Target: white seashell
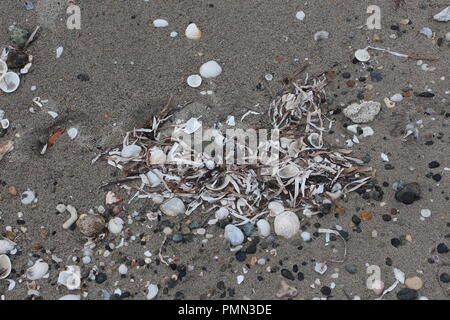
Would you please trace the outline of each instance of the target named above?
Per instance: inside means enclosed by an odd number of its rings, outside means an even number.
[[[21,70],[20,68],[20,73],[23,74],[27,74],[29,71],[32,65],[31,61],[30,63],[26,64]]]
[[[60,58],[64,50],[65,49],[61,46],[57,48],[56,51],[56,58]]]
[[[7,63],[1,59],[0,60],[0,82],[1,80],[6,74],[8,70],[8,68]]]
[[[207,160],[205,163],[206,168],[210,170],[216,169],[215,168],[216,166],[214,161],[212,160]]]
[[[400,94],[394,94],[394,95],[390,97],[390,100],[394,102],[401,102],[403,100],[403,96]]]
[[[72,206],[70,205],[66,206],[68,207],[64,206],[64,211],[66,210],[69,212],[70,216],[70,217],[63,225],[63,229],[68,229],[75,223],[78,218],[78,215],[76,209]],[[61,206],[60,209],[62,209]]]
[[[325,31],[319,31],[314,34],[314,40],[318,41],[323,40],[327,40],[329,37],[329,32]]]
[[[308,140],[311,145],[315,148],[322,148],[323,144],[323,142],[322,142],[319,134],[317,133],[312,133],[308,136]]]
[[[79,266],[67,266],[66,270],[59,273],[58,280],[57,284],[64,285],[67,289],[72,290],[77,290],[80,288],[81,282],[81,270]]]
[[[71,301],[81,300],[81,295],[68,294],[70,295],[66,295],[58,299],[59,300],[73,300]]]
[[[431,216],[431,210],[427,209],[421,209],[421,213],[420,211],[422,217],[427,218]]]
[[[285,211],[283,204],[277,201],[273,201],[269,203],[268,207],[271,216],[276,216],[280,214]]]
[[[433,16],[434,19],[438,21],[445,22],[450,21],[450,6],[449,6],[437,14]]]
[[[157,295],[159,290],[157,285],[152,284],[148,286],[148,289],[147,300],[153,300]]]
[[[41,259],[39,259],[33,266],[27,269],[26,274],[28,279],[31,280],[38,280],[44,277],[47,273],[49,269],[49,265],[46,263]]]
[[[160,28],[167,27],[169,24],[167,20],[163,19],[157,19],[153,21],[153,25],[158,28]]]
[[[21,200],[22,204],[26,205],[30,205],[31,204],[37,200],[34,192],[30,190],[26,190],[28,191],[23,192],[21,198],[22,198]]]
[[[75,128],[70,128],[67,132],[69,136],[70,139],[73,140],[77,137],[78,133],[78,130]]]
[[[215,213],[215,218],[218,220],[222,220],[226,219],[229,215],[229,210],[227,208],[221,207]]]
[[[13,72],[7,72],[0,81],[0,88],[3,92],[8,93],[12,93],[12,92],[16,91],[20,84],[20,76]]]
[[[178,36],[178,32],[174,31],[173,30],[170,34],[170,37],[174,38]]]
[[[394,269],[394,273],[395,279],[399,281],[400,283],[404,284],[405,280],[405,273],[399,269],[395,268]]]
[[[299,232],[300,226],[300,222],[298,216],[294,213],[289,211],[285,211],[275,217],[274,225],[275,233],[280,236],[287,238],[291,238]]]
[[[3,129],[8,129],[10,125],[10,123],[8,119],[1,119],[0,122],[0,127]]]
[[[127,274],[128,270],[127,266],[125,264],[121,264],[118,269],[119,274],[123,275]]]
[[[318,273],[322,275],[327,271],[327,265],[324,263],[316,263],[314,267],[314,270]]]
[[[149,171],[146,175],[147,179],[148,177],[148,182],[150,183],[150,187],[156,187],[160,185],[161,184],[161,180],[153,171]]]
[[[123,148],[121,152],[121,156],[124,158],[129,158],[138,157],[142,149],[140,146],[136,145],[128,145]]]
[[[3,254],[1,255],[0,256],[0,279],[6,279],[10,274],[12,269],[11,262],[8,256],[4,254]]]
[[[299,19],[297,20],[303,21],[305,17],[305,13],[302,11],[298,11],[296,14],[296,19]]]
[[[202,37],[202,33],[195,23],[190,23],[186,29],[185,34],[187,38],[194,40],[200,40]]]
[[[190,87],[195,88],[196,88],[200,87],[202,83],[202,79],[200,75],[196,74],[192,75],[190,75],[187,79],[187,83]]]
[[[283,179],[289,179],[296,176],[300,173],[300,171],[297,166],[291,164],[284,167],[277,172],[278,176]]]
[[[385,162],[389,162],[389,158],[388,157],[385,153],[381,153],[380,155],[382,160]]]
[[[13,250],[15,247],[16,245],[17,244],[7,239],[3,239],[5,240],[0,240],[0,254],[6,254]]]
[[[311,240],[311,235],[310,233],[305,231],[306,232],[302,232],[301,234],[301,237],[303,241],[307,242]]]
[[[180,214],[184,214],[186,211],[185,205],[184,205],[183,201],[178,198],[172,198],[163,203],[160,207],[160,210],[165,214],[169,216],[176,216]]]
[[[424,35],[429,39],[431,39],[433,34],[432,30],[431,29],[427,27],[423,27],[419,32]]]
[[[48,114],[54,119],[58,117],[58,113],[53,111],[48,111]]]
[[[218,76],[222,73],[222,69],[220,65],[215,61],[212,60],[207,62],[200,67],[200,75],[204,78],[214,78]]]
[[[369,52],[365,49],[360,49],[356,51],[355,54],[356,59],[361,62],[366,62],[370,60],[370,56]]]
[[[218,186],[214,186],[211,184],[206,185],[206,188],[213,191],[220,191],[226,188],[230,182],[231,181],[231,177],[227,175],[226,175],[223,180],[222,184],[221,184]]]
[[[269,223],[268,221],[264,219],[260,219],[256,224],[258,229],[258,233],[261,237],[265,237],[269,236],[271,232],[271,228]]]
[[[118,234],[123,230],[123,226],[125,222],[120,218],[119,217],[115,217],[108,222],[108,230],[113,234]]]
[[[157,147],[155,147],[151,149],[150,156],[150,163],[153,164],[160,165],[165,164],[167,157],[163,150]]]
[[[230,242],[232,246],[236,246],[242,244],[244,240],[244,235],[242,231],[237,227],[231,224],[228,224],[225,228],[225,232],[224,237]]]

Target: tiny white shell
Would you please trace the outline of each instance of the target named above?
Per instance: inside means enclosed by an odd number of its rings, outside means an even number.
[[[160,28],[167,27],[169,24],[167,20],[163,19],[157,19],[153,21],[153,25],[158,28]]]
[[[16,245],[17,244],[7,239],[2,239],[4,240],[0,240],[0,254],[6,254],[13,250],[15,247]]]
[[[256,224],[258,229],[258,232],[261,237],[266,237],[270,235],[271,229],[270,225],[268,221],[264,219],[260,219]]]
[[[431,216],[431,210],[427,209],[421,209],[421,213],[420,211],[422,217],[427,218]]]
[[[3,129],[8,129],[10,125],[10,123],[8,119],[1,119],[0,122],[0,127]]]
[[[329,37],[329,32],[325,31],[319,31],[314,34],[314,40],[318,41],[323,40],[327,40]]]
[[[196,74],[192,75],[190,75],[187,79],[187,83],[190,87],[195,88],[196,88],[200,87],[202,83],[202,79],[200,75]]]
[[[30,190],[28,190],[22,193],[22,198],[21,200],[22,204],[26,205],[30,205],[31,204],[37,200],[34,192]]]
[[[34,265],[26,270],[26,274],[28,279],[31,280],[38,280],[44,277],[47,273],[49,269],[49,265],[46,263],[41,259],[39,259]]]
[[[225,228],[225,235],[224,233],[225,239],[226,239],[230,242],[232,246],[236,246],[242,244],[244,240],[244,235],[242,231],[237,227],[231,224],[228,224]]]
[[[218,76],[222,73],[222,69],[221,67],[216,61],[212,60],[207,62],[200,67],[200,75],[204,78],[214,78]]]
[[[121,264],[118,269],[119,274],[123,275],[127,274],[128,270],[127,266],[125,264]]]
[[[1,59],[0,60],[0,82],[1,80],[6,74],[8,70],[8,68],[6,62]]]
[[[160,164],[165,164],[167,157],[163,150],[157,147],[153,147],[155,148],[151,149],[150,156],[150,163],[153,164],[157,164],[162,165]]]
[[[370,60],[370,56],[369,52],[365,49],[360,49],[355,52],[355,56],[357,60],[362,62],[366,62]]]
[[[305,13],[302,11],[298,11],[296,14],[296,19],[299,19],[297,20],[303,21],[305,17]]]
[[[169,216],[177,216],[177,215],[185,213],[186,211],[183,201],[178,198],[171,198],[165,202],[160,206],[160,210],[165,214]]]
[[[77,137],[78,133],[78,130],[75,128],[70,128],[67,132],[71,140],[73,140]]]
[[[185,34],[187,38],[194,40],[200,40],[202,37],[202,33],[195,23],[190,23],[186,29]]]
[[[57,48],[56,51],[56,58],[60,58],[64,50],[65,49],[61,46]]]
[[[12,93],[12,92],[16,91],[20,84],[20,78],[16,73],[12,72],[7,72],[0,81],[0,88],[3,92],[8,93]]]
[[[4,255],[0,255],[0,279],[6,279],[10,274],[12,269],[11,262],[8,256],[3,254]]]
[[[120,218],[119,217],[115,217],[108,222],[108,230],[113,234],[118,234],[123,230],[123,226],[125,222]]]
[[[148,286],[148,289],[147,300],[151,300],[155,299],[157,295],[159,290],[157,285],[152,284]]]
[[[139,156],[139,155],[142,150],[142,149],[140,146],[136,145],[128,145],[123,148],[121,152],[121,156],[125,158],[131,158]]]
[[[227,208],[221,207],[215,213],[215,217],[217,220],[221,220],[226,219],[229,215],[229,210]]]
[[[276,216],[280,214],[285,211],[283,204],[277,201],[273,201],[269,203],[268,207],[271,216]]]
[[[274,228],[277,235],[287,238],[291,238],[299,232],[300,226],[300,222],[298,217],[294,212],[286,211],[276,216],[274,223]]]

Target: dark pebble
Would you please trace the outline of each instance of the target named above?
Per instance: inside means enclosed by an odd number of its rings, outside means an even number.
[[[431,98],[435,96],[436,95],[430,92],[423,92],[415,95],[419,97]]]
[[[326,296],[330,296],[331,292],[331,288],[327,286],[323,286],[320,291],[321,291],[322,294]]]
[[[98,284],[101,284],[107,280],[107,275],[104,273],[100,273],[96,275],[95,280]]]
[[[386,214],[385,213],[382,217],[383,221],[384,221],[388,222],[392,220],[392,217],[390,215]]]
[[[237,261],[243,262],[243,260],[244,262],[246,258],[246,254],[245,252],[240,250],[241,251],[236,252],[235,256]]]
[[[78,80],[83,81],[89,81],[90,79],[89,75],[82,73],[78,75],[77,78]]]
[[[428,167],[432,169],[434,168],[438,168],[440,166],[439,162],[435,161],[433,161],[429,163],[428,166]]]
[[[391,240],[391,244],[396,248],[398,248],[401,244],[401,240],[398,238],[392,238]]]
[[[400,300],[415,300],[418,298],[418,294],[417,292],[413,290],[408,288],[404,288],[397,293],[397,298]]]
[[[179,291],[175,293],[175,300],[184,300],[185,296],[183,292]]]
[[[440,243],[437,247],[437,252],[440,254],[445,254],[449,252],[449,248],[444,243]]]
[[[286,269],[282,269],[281,272],[282,276],[287,279],[292,281],[296,279],[295,278],[292,273],[292,272]]]
[[[374,71],[370,73],[371,79],[376,82],[379,82],[383,80],[383,78],[380,72]]]
[[[358,216],[354,215],[353,215],[351,219],[354,224],[358,226],[361,222],[361,220]]]
[[[408,183],[410,184],[405,184],[401,189],[396,192],[395,196],[396,200],[405,204],[411,204],[415,201],[420,199],[421,197],[421,191],[420,187],[418,183]]]
[[[297,277],[299,281],[303,281],[304,279],[305,278],[303,273],[301,272],[300,271],[297,275]]]
[[[351,76],[351,74],[347,72],[343,72],[345,73],[342,73],[342,77],[346,79],[349,79]]]
[[[432,179],[437,182],[441,181],[442,177],[442,175],[440,174],[436,174],[432,176]]]
[[[444,273],[440,275],[440,281],[444,283],[450,283],[450,275],[448,273]]]

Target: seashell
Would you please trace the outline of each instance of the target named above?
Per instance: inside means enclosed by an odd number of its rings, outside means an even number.
[[[0,60],[0,82],[6,74],[8,70],[8,67],[6,62],[1,59]]]
[[[67,266],[67,270],[60,272],[58,278],[57,283],[66,287],[70,290],[76,290],[80,288],[81,282],[81,271],[79,266]]]
[[[202,37],[202,33],[195,23],[190,23],[186,29],[185,34],[187,38],[194,40],[200,40]]]
[[[398,94],[398,93],[390,97],[390,100],[394,102],[400,102],[404,99],[403,98],[402,94]]]
[[[230,182],[231,181],[231,177],[227,175],[223,178],[223,179],[222,183],[220,185],[216,187],[211,184],[206,185],[206,188],[212,191],[220,191],[226,188]]]
[[[269,203],[268,208],[270,212],[270,216],[276,216],[285,211],[283,204],[277,201],[273,201]]]
[[[216,165],[214,161],[212,160],[207,160],[205,163],[206,168],[210,170],[211,170],[215,169]]]
[[[157,147],[155,147],[151,149],[150,156],[150,162],[151,164],[160,165],[165,164],[167,158],[166,155],[163,150]]]
[[[229,210],[227,208],[221,207],[215,213],[215,218],[218,220],[222,220],[226,219],[229,215]]]
[[[186,213],[186,209],[184,204],[183,201],[178,198],[171,198],[165,202],[160,206],[160,210],[165,214],[169,216],[176,216],[180,214]]]
[[[370,60],[370,56],[369,52],[365,49],[360,49],[355,52],[355,57],[358,61],[362,62],[366,62]]]
[[[317,262],[314,267],[314,271],[322,275],[326,272],[328,268],[326,264],[327,263],[319,263]]]
[[[6,254],[13,250],[15,248],[16,244],[8,239],[2,239],[4,240],[0,240],[0,254]]]
[[[146,175],[147,178],[150,185],[150,187],[156,187],[160,185],[162,181],[161,180],[153,171],[149,171]]]
[[[155,299],[157,295],[159,290],[157,285],[152,284],[148,286],[148,289],[147,300],[151,300]]]
[[[97,235],[103,231],[105,224],[105,220],[101,215],[95,214],[82,214],[77,221],[77,225],[80,230],[80,232],[84,235],[88,237],[93,237]]]
[[[20,68],[20,73],[23,74],[27,74],[29,71],[32,65],[31,61],[30,63],[26,64],[21,70]]]
[[[307,242],[311,240],[311,235],[310,233],[305,231],[306,232],[302,232],[301,234],[301,237],[303,241]]]
[[[431,39],[433,35],[433,33],[431,29],[427,27],[423,27],[419,32],[419,33],[424,35],[429,39]]]
[[[200,87],[202,83],[202,79],[200,75],[196,74],[192,75],[190,75],[187,79],[187,83],[190,87],[195,88],[196,88]]]
[[[381,109],[381,105],[379,102],[369,101],[363,101],[360,103],[354,103],[345,108],[343,112],[346,117],[351,119],[355,123],[367,123],[374,120],[375,116],[379,113]]]
[[[11,262],[8,256],[3,254],[4,255],[0,255],[0,280],[2,279],[6,279],[10,274],[12,269]]]
[[[63,225],[63,229],[68,229],[75,223],[78,218],[78,215],[76,210],[73,206],[69,205],[68,206],[64,206],[64,211],[66,210],[69,212],[70,216],[70,217]],[[62,207],[58,208],[61,209],[62,209]]]
[[[256,224],[258,229],[258,232],[261,237],[266,237],[270,235],[271,229],[270,225],[268,221],[264,219],[259,219]]]
[[[108,222],[108,230],[113,234],[118,234],[123,230],[123,226],[125,222],[120,218],[119,217],[115,217]]]
[[[29,280],[38,280],[44,277],[47,273],[49,269],[49,265],[41,259],[39,259],[34,265],[26,270],[26,275]]]
[[[214,78],[218,76],[222,73],[222,69],[221,67],[216,61],[212,60],[207,62],[200,67],[200,75],[204,78]]]
[[[275,217],[274,225],[275,233],[280,236],[287,238],[291,238],[299,232],[300,227],[300,223],[299,219],[295,213],[289,211],[285,211]]]
[[[77,137],[78,133],[78,130],[75,128],[70,128],[70,130],[69,128],[67,132],[68,134],[70,139],[73,140]]]
[[[64,50],[65,49],[61,46],[59,46],[56,50],[56,58],[60,58]]]
[[[12,151],[14,148],[14,142],[10,140],[0,144],[0,160],[8,153]]]
[[[296,14],[296,19],[299,19],[297,20],[303,21],[305,17],[305,13],[302,11],[298,11]]]
[[[34,192],[30,190],[26,190],[28,191],[23,192],[21,196],[21,200],[22,204],[26,205],[30,205],[31,204],[37,200]]]
[[[314,40],[318,41],[323,40],[327,40],[329,37],[329,32],[325,31],[319,31],[314,34]]]
[[[161,28],[166,27],[169,25],[168,21],[164,19],[157,19],[153,21],[153,25],[157,28]]]
[[[450,6],[449,6],[437,14],[433,16],[434,20],[443,22],[450,21]]]
[[[58,299],[59,300],[73,300],[71,301],[81,300],[81,295],[69,294],[70,295],[66,295]]]
[[[225,228],[225,232],[224,237],[230,242],[232,246],[236,246],[242,244],[244,240],[244,235],[242,231],[237,227],[231,224],[228,224]]]
[[[0,122],[0,127],[3,129],[8,129],[10,125],[10,123],[8,119],[1,119]]]
[[[121,152],[121,156],[124,158],[129,158],[138,157],[142,149],[140,146],[136,145],[128,145],[123,148]]]
[[[16,73],[12,72],[8,72],[1,78],[0,83],[0,88],[3,92],[7,93],[11,93],[15,91],[16,91],[20,84],[20,78]]]
[[[317,133],[312,133],[308,136],[308,140],[311,145],[315,148],[322,148],[323,144],[323,143],[319,134]]]
[[[300,171],[297,166],[291,164],[284,167],[277,172],[278,176],[283,179],[289,179],[296,176],[300,173]]]

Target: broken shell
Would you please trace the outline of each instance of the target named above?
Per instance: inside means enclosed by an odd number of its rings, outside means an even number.
[[[151,149],[150,156],[150,163],[156,165],[160,165],[165,164],[167,158],[165,153],[164,152],[164,151],[157,147],[155,147]]]
[[[289,179],[296,176],[300,173],[300,170],[294,165],[287,165],[278,171],[278,176],[283,179]]]
[[[68,211],[70,215],[70,217],[63,225],[63,229],[69,229],[76,221],[78,217],[76,209],[73,206],[69,205],[68,206],[64,208],[64,209]]]
[[[433,35],[433,33],[431,29],[427,27],[423,27],[419,32],[419,33],[424,35],[429,39],[431,39]]]
[[[3,129],[8,129],[10,125],[10,123],[8,119],[1,119],[0,122],[0,127]]]
[[[16,91],[20,84],[20,78],[16,73],[12,72],[8,72],[1,78],[0,83],[0,88],[3,92],[7,93],[11,93],[15,91]]]
[[[138,157],[142,149],[140,146],[136,145],[128,145],[123,148],[121,152],[121,156],[125,158],[129,158]]]
[[[6,279],[10,274],[12,269],[11,262],[8,256],[3,254],[4,255],[0,255],[0,279]]]
[[[34,192],[30,190],[26,190],[28,191],[23,192],[21,198],[22,196],[21,203],[25,205],[29,205],[36,201],[36,197]]]
[[[108,230],[113,234],[118,234],[123,230],[123,226],[125,222],[120,218],[119,217],[115,217],[108,222]]]
[[[95,214],[82,214],[79,218],[77,222],[77,225],[80,230],[80,232],[84,235],[88,237],[93,237],[97,235],[103,231],[105,224],[105,220],[101,215]]]
[[[296,288],[292,286],[289,286],[287,282],[284,280],[282,280],[280,286],[280,288],[276,294],[276,297],[279,298],[285,298],[287,297],[292,298],[296,296],[297,296],[298,292]]]
[[[300,222],[298,217],[294,212],[286,211],[276,216],[274,223],[274,228],[277,235],[287,238],[291,238],[299,232],[300,226]]]
[[[349,118],[355,123],[367,123],[373,120],[377,114],[381,111],[381,105],[379,102],[369,101],[363,101],[360,103],[353,103],[343,110],[344,115]]]
[[[77,137],[78,133],[78,130],[75,128],[70,128],[67,132],[69,136],[70,139],[73,140]]]
[[[360,49],[356,51],[355,54],[356,59],[361,62],[366,62],[370,60],[370,56],[369,52],[365,49]]]
[[[161,28],[166,27],[169,25],[168,21],[164,19],[157,19],[153,21],[153,25],[157,28]]]
[[[187,38],[194,40],[200,40],[202,37],[202,33],[195,23],[190,23],[186,29],[185,34]]]
[[[320,149],[318,148],[322,148],[323,144],[322,139],[321,141],[321,136],[317,133],[312,133],[308,136],[308,140],[311,145],[315,148]]]
[[[434,20],[444,22],[450,21],[450,6],[448,6],[440,12],[436,14],[433,16]]]
[[[156,187],[160,185],[161,184],[161,180],[153,171],[149,171],[146,175],[147,178],[150,185],[150,187]]]
[[[226,219],[229,215],[229,210],[227,208],[221,207],[215,213],[215,218],[218,220],[222,220]]]
[[[261,237],[266,237],[270,235],[271,229],[270,225],[268,221],[264,219],[260,219],[256,224],[258,229],[258,232]]]
[[[0,60],[0,82],[6,74],[8,70],[8,66],[7,66],[6,62],[1,59]]]
[[[178,198],[172,198],[163,203],[160,207],[160,210],[165,214],[169,216],[177,216],[177,215],[185,213],[186,211],[185,205],[184,205],[183,201]]]
[[[273,201],[269,203],[268,208],[270,212],[270,216],[276,216],[280,214],[285,211],[283,204],[277,201]]]
[[[212,191],[220,191],[226,188],[230,182],[231,181],[231,177],[227,175],[223,178],[223,183],[216,187],[211,184],[206,185],[206,188]]]
[[[305,13],[302,11],[298,11],[296,14],[296,19],[299,19],[297,20],[303,21],[305,17]]]
[[[76,290],[80,288],[81,282],[81,271],[79,266],[67,266],[67,270],[60,272],[58,278],[57,283],[66,287],[70,290]]]
[[[202,79],[200,75],[196,74],[192,75],[187,78],[187,83],[190,87],[195,88],[199,88],[202,83]]]
[[[15,247],[16,245],[17,244],[7,239],[3,239],[5,240],[0,240],[0,254],[6,254],[13,250]]]
[[[329,32],[325,31],[319,31],[314,34],[314,40],[318,41],[323,40],[327,40],[329,37]]]
[[[215,61],[212,60],[207,62],[200,67],[200,75],[204,78],[214,78],[218,76],[222,73],[222,69],[220,65]]]
[[[9,140],[1,144],[0,145],[0,160],[8,153],[12,151],[14,148],[14,142],[10,140]]]
[[[39,259],[34,265],[26,270],[26,275],[29,280],[38,280],[44,277],[47,273],[49,269],[49,265],[46,263],[41,259]]]
[[[148,299],[146,300],[153,300],[157,295],[159,290],[157,285],[152,284],[148,286],[148,293],[146,298]]]
[[[228,224],[225,228],[225,232],[224,237],[230,242],[232,246],[236,246],[242,244],[244,240],[244,235],[242,231],[237,227],[231,224]]]

